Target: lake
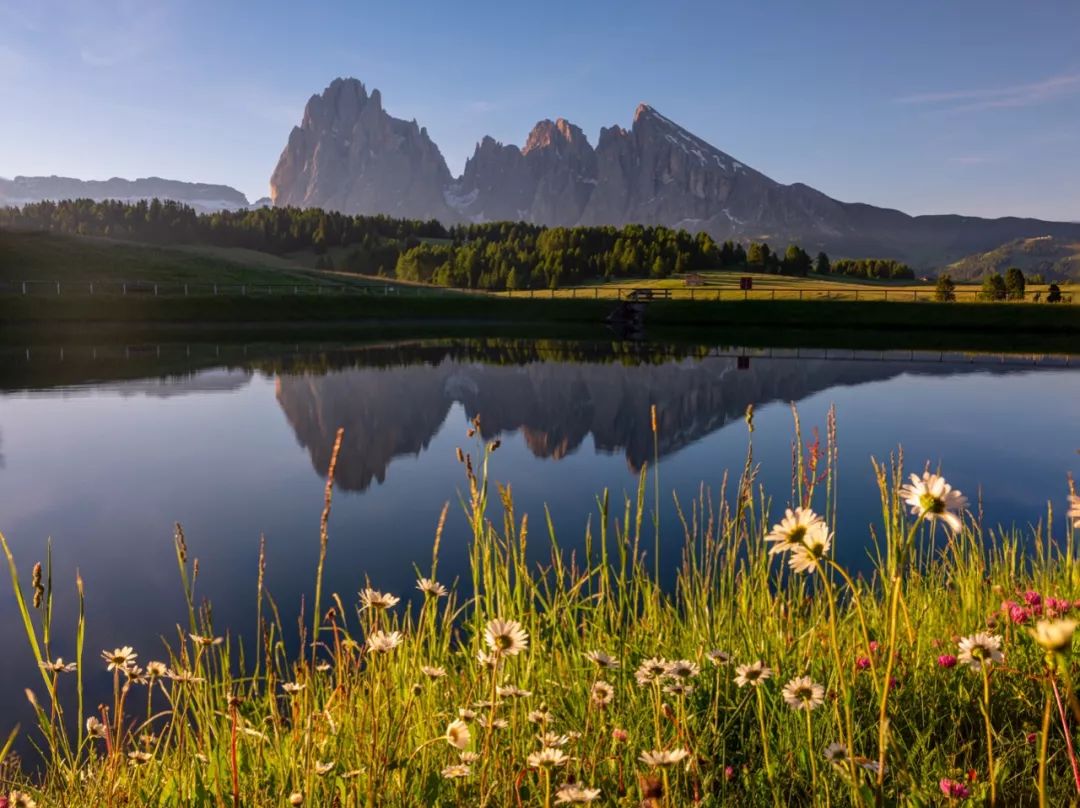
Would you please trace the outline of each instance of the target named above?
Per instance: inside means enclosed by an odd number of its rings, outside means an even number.
[[[74,571],[85,579],[88,613],[87,674],[92,687],[110,684],[97,660],[99,649],[131,643],[144,661],[163,657],[160,638],[186,619],[173,548],[173,523],[182,521],[191,553],[200,560],[197,595],[212,600],[217,629],[250,638],[254,625],[259,538],[266,536],[266,583],[291,627],[303,597],[313,589],[325,472],[337,427],[345,427],[332,512],[326,587],[351,603],[365,582],[404,596],[413,591],[415,563],[426,571],[439,512],[450,501],[438,576],[447,582],[466,573],[466,527],[458,497],[467,489],[456,449],[479,453],[483,441],[501,440],[490,467],[492,480],[512,484],[518,515],[530,513],[530,546],[541,559],[546,549],[544,506],[564,549],[580,548],[588,521],[597,528],[596,494],[633,495],[642,466],[653,461],[650,405],[658,412],[663,555],[669,575],[683,539],[671,495],[688,504],[704,485],[715,492],[726,469],[738,476],[747,451],[746,407],[755,406],[754,455],[777,514],[790,498],[792,402],[797,403],[807,439],[835,405],[839,427],[839,528],[835,552],[848,565],[865,568],[869,530],[881,513],[869,458],[884,459],[903,444],[908,471],[939,465],[950,481],[984,506],[984,525],[1025,526],[1045,517],[1047,499],[1061,512],[1068,472],[1080,478],[1080,357],[760,349],[714,346],[468,340],[325,346],[155,345],[103,348],[6,348],[0,355],[0,524],[26,577],[52,537],[57,621],[55,654],[74,657]],[[21,687],[39,686],[7,583],[2,584],[0,634],[7,652],[0,673],[0,714],[28,718]],[[481,435],[467,437],[470,419],[480,416]]]

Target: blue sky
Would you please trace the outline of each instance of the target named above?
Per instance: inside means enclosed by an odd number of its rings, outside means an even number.
[[[805,182],[839,199],[884,205],[915,213],[951,212],[1080,220],[1080,2],[964,0],[733,2],[435,2],[255,2],[116,0],[0,0],[0,176],[55,173],[86,178],[158,176],[231,184],[254,198],[266,194],[269,175],[308,98],[339,75],[352,75],[381,90],[388,112],[425,124],[456,174],[483,134],[520,145],[537,119],[565,117],[581,126],[594,145],[601,125],[629,125],[637,102],[646,101],[696,134],[781,182]]]

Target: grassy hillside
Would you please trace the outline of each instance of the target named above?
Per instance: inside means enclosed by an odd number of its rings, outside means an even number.
[[[300,263],[265,253],[237,248],[177,246],[164,247],[86,236],[70,236],[39,232],[0,231],[0,282],[43,281],[79,282],[86,281],[151,281],[161,283],[209,283],[230,284],[343,282],[342,278],[314,271]],[[367,283],[359,279],[349,279],[354,283]]]
[[[994,271],[1004,274],[1009,267],[1018,267],[1027,275],[1040,272],[1048,281],[1069,280],[1080,281],[1080,243],[1049,236],[1015,240],[989,251],[968,256],[950,265],[944,270],[950,273],[955,280],[974,280]]]

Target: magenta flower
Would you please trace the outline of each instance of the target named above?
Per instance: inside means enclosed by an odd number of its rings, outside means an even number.
[[[1069,601],[1065,599],[1061,599],[1053,597],[1048,597],[1046,600],[1046,609],[1056,615],[1066,614],[1071,609],[1073,604]]]
[[[1042,598],[1040,594],[1032,590],[1028,590],[1024,594],[1023,598],[1027,605],[1033,607],[1040,606],[1042,602]]]
[[[1030,732],[1025,735],[1025,740],[1027,744],[1031,745],[1035,744],[1038,735],[1034,732]]]
[[[1032,615],[1031,609],[1025,608],[1014,602],[1009,601],[1007,610],[1010,621],[1015,624],[1023,624],[1029,621]]]
[[[871,653],[877,653],[880,647],[879,643],[875,640],[871,640],[869,644],[869,649]]]
[[[724,768],[724,776],[727,781],[731,781],[734,777],[735,772],[733,766],[729,765]]]
[[[945,668],[953,668],[957,663],[957,657],[951,654],[944,654],[938,657],[937,662],[938,666]]]
[[[939,782],[939,786],[943,794],[950,799],[967,799],[970,795],[970,791],[963,783],[947,778],[942,778]]]
[[[860,670],[865,670],[871,667],[871,660],[867,657],[859,657],[856,661],[856,667]]]

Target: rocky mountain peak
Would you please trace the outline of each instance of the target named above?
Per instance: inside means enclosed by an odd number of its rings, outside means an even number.
[[[527,155],[535,150],[554,147],[557,151],[564,145],[576,148],[590,148],[587,138],[579,127],[563,118],[559,118],[554,122],[549,119],[545,119],[537,123],[529,134],[522,152]]]
[[[384,110],[380,92],[374,88],[369,95],[363,83],[355,79],[338,79],[309,100],[300,126],[294,128],[271,179],[271,194],[275,205],[324,208],[355,214],[387,214],[406,218],[451,220],[455,218],[442,195],[452,179],[444,159],[424,129],[415,122],[394,118]]]

